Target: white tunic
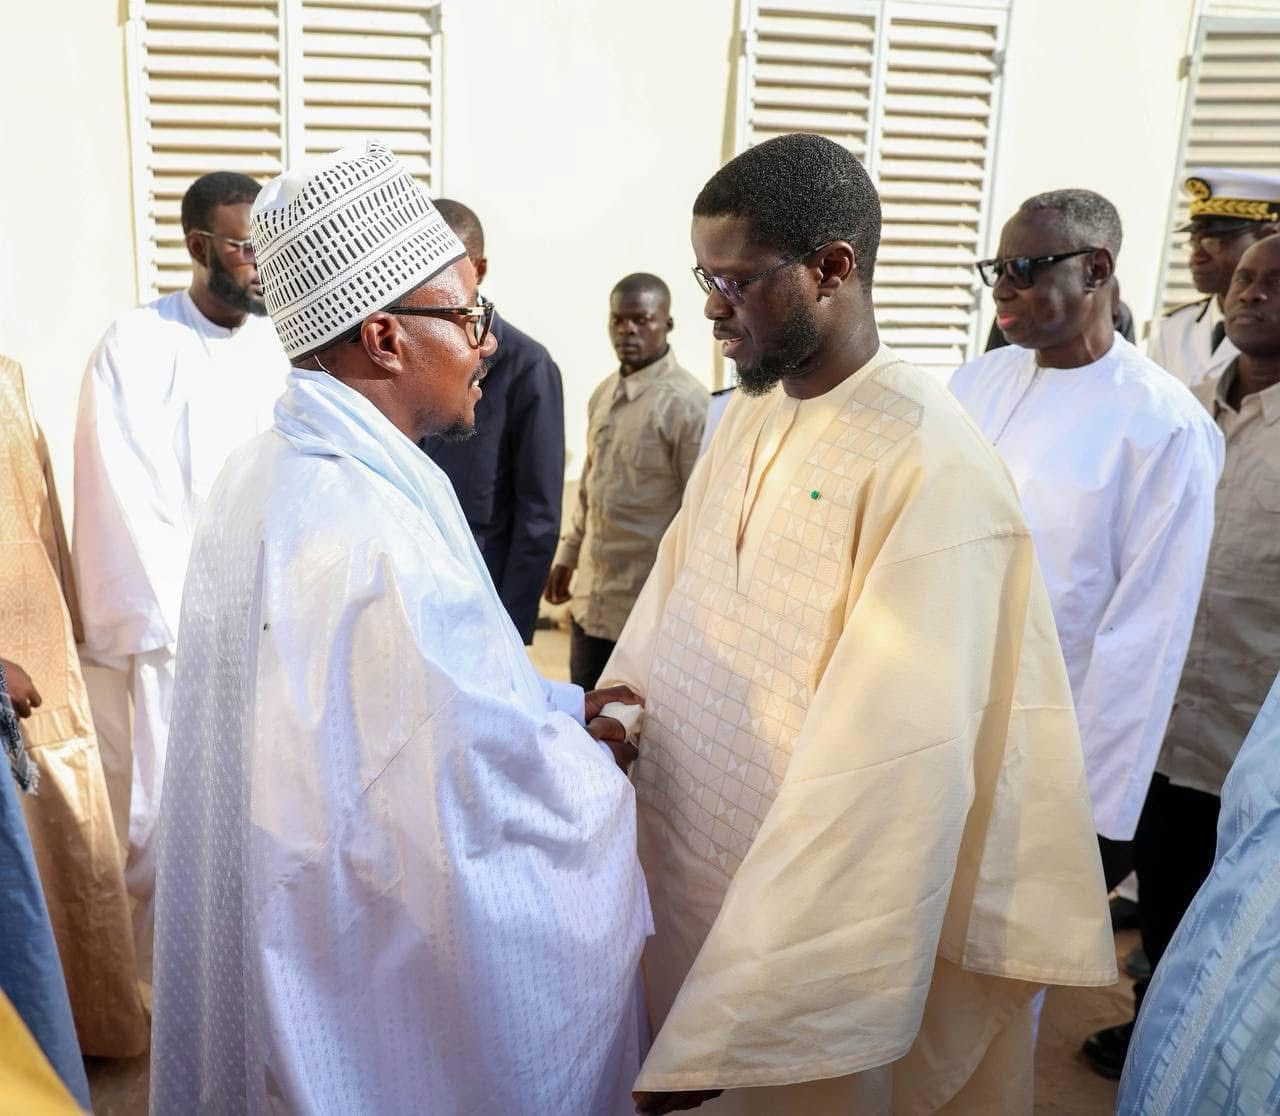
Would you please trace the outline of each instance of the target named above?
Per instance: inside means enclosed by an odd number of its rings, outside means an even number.
[[[125,878],[134,904],[139,968],[144,980],[149,978],[151,903],[154,881],[154,836],[172,691],[172,674],[182,582],[197,516],[229,451],[270,425],[271,405],[283,389],[287,362],[269,319],[251,317],[235,331],[209,322],[184,290],[127,312],[110,327],[91,358],[81,388],[75,440],[75,492],[73,562],[82,600],[86,658],[115,671],[87,671],[106,769],[128,773],[129,780],[112,788],[113,797],[127,794],[129,802],[129,859]],[[127,732],[128,719],[109,714],[122,701],[115,688],[128,688],[132,699],[132,733]]]
[[[1223,312],[1215,296],[1179,308],[1154,322],[1148,344],[1148,357],[1189,387],[1194,387],[1204,381],[1217,379],[1240,351],[1225,336],[1215,351],[1212,337],[1215,326],[1223,320]]]
[[[1012,345],[989,353],[955,371],[951,388],[1008,464],[1022,500],[1051,599],[1076,706],[1098,833],[1125,841],[1133,835],[1164,734],[1191,633],[1213,528],[1214,491],[1223,463],[1223,437],[1193,395],[1117,334],[1112,349],[1094,364],[1072,369],[1038,368],[1035,352]]]
[[[175,707],[161,824],[151,1108],[152,1113],[502,1113],[629,1114],[642,1037],[637,963],[651,920],[636,850],[634,793],[608,753],[553,703],[498,597],[446,476],[364,398],[322,373],[294,370],[273,427],[228,462],[197,533],[184,597]]]

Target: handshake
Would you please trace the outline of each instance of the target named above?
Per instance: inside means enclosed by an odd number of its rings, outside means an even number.
[[[594,738],[608,747],[620,769],[625,773],[638,754],[638,748],[627,739],[629,726],[616,716],[603,714],[604,709],[611,704],[637,707],[637,712],[643,705],[643,699],[628,685],[618,685],[590,691],[584,696],[584,719],[587,731]],[[623,711],[615,709],[613,712],[621,715]]]

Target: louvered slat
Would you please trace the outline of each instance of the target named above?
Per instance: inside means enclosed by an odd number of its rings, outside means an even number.
[[[1002,11],[974,12],[948,23],[933,22],[908,5],[890,2],[878,176],[885,213],[876,285],[879,322],[884,339],[923,366],[945,375],[976,352],[978,286],[973,266],[979,256],[982,214],[994,126]]]
[[[863,157],[867,151],[877,26],[875,13],[866,4],[785,0],[760,0],[753,11],[753,53],[742,146],[749,146],[785,133],[801,131],[825,135]]]
[[[1247,29],[1230,21],[1216,19],[1206,25],[1193,89],[1188,91],[1186,140],[1179,164],[1183,171],[1196,166],[1226,167],[1280,175],[1280,20],[1252,21]],[[1165,311],[1202,297],[1195,289],[1188,268],[1188,253],[1184,236],[1171,232],[1188,221],[1188,198],[1180,193],[1171,215],[1161,302]]]
[[[432,50],[438,3],[365,0],[302,0],[304,73],[302,99],[304,145],[308,154],[331,150],[366,136],[378,137],[401,156],[414,174],[430,185],[435,140],[433,107],[437,62]]]
[[[143,3],[138,36],[141,104],[134,117],[141,120],[135,189],[139,192],[139,285],[144,298],[184,287],[190,281],[190,267],[180,225],[180,198],[194,179],[213,170],[234,170],[261,179],[280,172],[283,164],[283,108],[280,54],[280,17],[278,0],[188,0],[182,3]]]

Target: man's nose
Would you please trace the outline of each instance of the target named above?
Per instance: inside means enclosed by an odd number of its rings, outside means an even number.
[[[713,287],[707,296],[704,306],[704,315],[708,320],[717,321],[731,316],[733,312],[733,307],[717,288]]]
[[[481,358],[487,358],[493,355],[498,349],[498,344],[496,335],[490,330],[481,346],[479,351]]]

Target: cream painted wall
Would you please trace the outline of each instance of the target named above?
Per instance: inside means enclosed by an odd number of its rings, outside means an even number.
[[[1014,0],[1007,55],[1002,116],[990,223],[991,251],[995,250],[1001,227],[1023,199],[1041,191],[1069,187],[1089,187],[1114,201],[1120,213],[1125,233],[1117,268],[1125,300],[1132,309],[1140,332],[1152,312],[1180,134],[1183,88],[1177,68],[1188,47],[1196,9],[1195,0]],[[983,305],[984,334],[992,319],[989,295]]]
[[[653,270],[673,286],[677,355],[710,385],[716,364],[699,293],[689,273],[688,215],[695,193],[726,156],[732,108],[737,0],[651,0],[640,10],[589,0],[446,0],[442,187],[478,210],[489,234],[490,293],[511,319],[548,344],[565,374],[570,477],[581,468],[587,395],[614,364],[606,333],[607,291],[626,271]],[[0,350],[24,361],[37,414],[48,432],[64,500],[69,502],[75,401],[84,361],[110,319],[134,301],[125,67],[120,5],[102,0],[48,0],[40,5],[8,5],[0,18],[0,144],[17,171],[0,177]],[[1141,320],[1150,315],[1179,129],[1182,90],[1177,75],[1197,0],[1014,0],[994,192],[992,239],[1019,200],[1038,190],[1087,184],[1116,200],[1127,228],[1120,269],[1127,299]]]
[[[8,164],[0,179],[0,351],[22,362],[33,407],[48,437],[60,493],[69,518],[72,489],[72,443],[78,387],[88,356],[113,317],[134,302],[135,293],[122,15],[116,3],[105,0],[45,0],[36,4],[5,4],[0,19],[0,147]]]
[[[692,276],[689,225],[693,198],[723,160],[726,120],[731,117],[730,54],[737,27],[734,0],[650,0],[639,8],[589,0],[446,0],[443,192],[474,207],[484,224],[490,269],[487,292],[510,319],[547,345],[564,373],[569,474],[576,477],[582,462],[588,395],[617,364],[607,337],[608,292],[627,272],[650,271],[662,277],[673,291],[673,348],[684,365],[711,386],[714,351],[700,293]]]

